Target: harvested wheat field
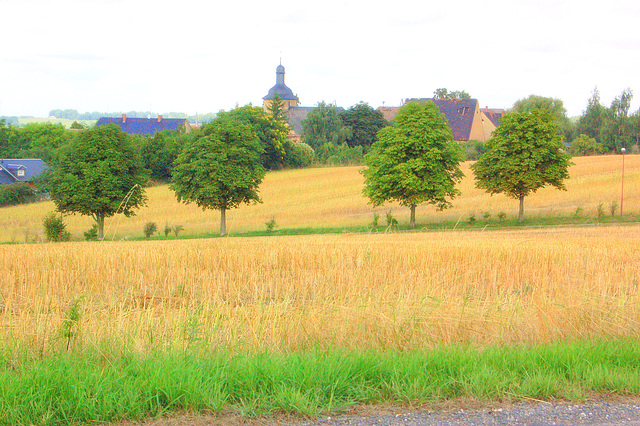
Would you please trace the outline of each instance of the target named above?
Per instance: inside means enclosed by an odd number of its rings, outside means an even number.
[[[354,234],[265,238],[244,238],[199,240],[39,244],[3,246],[0,251],[0,273],[4,279],[0,295],[0,337],[6,344],[11,342],[42,352],[62,347],[98,346],[106,340],[142,353],[153,348],[199,345],[213,349],[291,351],[310,348],[381,349],[413,349],[453,343],[492,344],[546,343],[564,339],[630,336],[637,337],[640,329],[640,295],[639,290],[640,226],[618,226],[485,232],[463,231],[384,234]]]
[[[361,167],[335,167],[268,172],[260,189],[262,204],[241,206],[226,213],[228,230],[231,234],[265,229],[265,223],[274,219],[280,229],[302,228],[364,226],[370,223],[375,212],[380,216],[380,223],[384,224],[385,213],[390,212],[402,223],[408,223],[409,210],[392,203],[374,210],[362,194],[364,179],[360,173]],[[529,218],[565,216],[596,217],[599,204],[605,214],[609,216],[612,205],[619,214],[622,156],[577,157],[569,171],[571,177],[566,183],[567,191],[545,188],[525,199],[525,216]],[[184,229],[182,235],[216,234],[219,228],[219,211],[204,211],[193,205],[179,204],[167,185],[146,188],[149,200],[147,207],[138,210],[135,217],[127,218],[118,215],[105,221],[105,237],[109,239],[142,238],[144,225],[148,222],[156,222],[161,233],[165,226],[182,225]],[[461,167],[466,176],[458,187],[462,194],[453,201],[453,208],[441,212],[431,205],[420,205],[417,210],[417,224],[464,220],[473,214],[479,220],[487,213],[495,220],[501,212],[511,219],[517,216],[518,202],[503,195],[491,196],[476,188],[469,161]],[[0,209],[0,242],[43,241],[42,218],[55,208],[52,201]],[[625,167],[625,187],[624,214],[640,214],[640,155],[627,155]],[[87,216],[69,215],[64,217],[73,240],[82,240],[84,232],[91,227],[93,220]]]

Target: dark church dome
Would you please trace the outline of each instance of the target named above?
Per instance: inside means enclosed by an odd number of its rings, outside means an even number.
[[[267,100],[273,99],[277,95],[284,100],[294,100],[298,102],[299,98],[293,94],[292,90],[284,83],[285,68],[280,64],[276,69],[276,84],[270,89],[268,94],[262,99]]]

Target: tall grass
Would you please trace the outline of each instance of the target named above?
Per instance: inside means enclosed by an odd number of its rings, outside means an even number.
[[[222,351],[211,353],[175,350],[151,353],[146,355],[98,348],[89,351],[64,353],[42,358],[22,354],[11,358],[1,357],[2,364],[12,368],[0,368],[0,425],[53,425],[107,422],[156,416],[174,412],[194,411],[217,412],[231,410],[242,415],[289,413],[312,415],[325,411],[340,410],[353,404],[382,403],[421,404],[468,396],[486,400],[514,400],[522,398],[558,398],[581,399],[593,392],[640,393],[640,346],[637,341],[625,339],[616,341],[578,342],[539,346],[495,347],[479,349],[466,346],[442,347],[430,351],[418,350],[409,352],[389,351],[380,352],[366,351],[315,350],[292,354],[260,353],[232,354]]]
[[[401,223],[408,223],[408,210],[393,203],[374,210],[362,195],[363,178],[359,171],[362,167],[340,167],[281,171],[268,173],[260,190],[263,204],[243,206],[228,213],[227,218],[230,233],[264,230],[266,222],[274,218],[280,229],[314,227],[367,226],[376,211],[382,218],[389,209]],[[571,216],[580,208],[582,216],[596,217],[600,203],[608,212],[611,203],[620,203],[621,156],[574,157],[575,165],[570,168],[571,177],[567,182],[567,191],[544,189],[525,199],[525,212],[527,217]],[[114,217],[106,220],[106,237],[118,239],[142,236],[146,222],[184,226],[183,235],[209,233],[215,233],[219,228],[219,211],[203,211],[195,206],[179,204],[167,185],[147,188],[149,199],[149,206],[139,210],[134,218]],[[512,218],[517,216],[518,202],[501,195],[491,196],[475,188],[472,174],[469,168],[470,163],[465,163],[462,168],[466,176],[459,187],[463,195],[454,200],[454,208],[438,213],[433,206],[420,206],[417,211],[417,223],[465,220],[472,212],[479,220],[487,211],[495,219],[501,211]],[[46,213],[54,208],[51,202],[0,209],[0,241],[25,241],[42,240],[42,219]],[[625,162],[625,190],[624,213],[640,215],[640,155],[627,155]],[[67,228],[75,239],[82,239],[82,234],[92,226],[92,219],[80,216],[66,216]]]
[[[291,351],[320,348],[407,350],[447,344],[534,344],[574,338],[637,337],[640,324],[639,265],[640,226],[606,228],[483,232],[439,232],[408,234],[379,234],[136,242],[72,243],[3,246],[0,250],[0,272],[3,278],[0,302],[0,337],[42,353],[56,348],[94,346],[105,340],[115,341],[141,352],[168,346],[223,348],[239,352],[247,350]],[[70,317],[77,318],[70,338],[61,338]]]

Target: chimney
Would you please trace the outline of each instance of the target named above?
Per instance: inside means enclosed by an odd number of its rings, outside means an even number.
[[[122,122],[125,123],[126,121],[126,114],[122,114]]]
[[[488,112],[489,109],[487,105],[485,108],[485,112]]]
[[[158,120],[157,120],[159,123],[162,122],[162,115],[158,115]]]

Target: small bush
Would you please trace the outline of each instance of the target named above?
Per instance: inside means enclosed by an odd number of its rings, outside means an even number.
[[[347,143],[343,143],[339,145],[331,143],[326,143],[317,148],[316,153],[316,162],[327,165],[358,165],[363,164],[365,152],[364,148],[360,146],[349,147]]]
[[[387,227],[389,228],[393,228],[398,226],[398,221],[395,219],[391,213],[391,211],[389,211],[386,213],[386,217]]]
[[[278,226],[276,222],[274,217],[272,217],[269,221],[265,223],[267,233],[268,232],[272,232]]]
[[[157,230],[157,224],[154,222],[147,222],[144,227],[143,231],[146,238],[149,239]]]
[[[486,212],[483,214],[483,218],[486,220],[489,220],[491,218],[492,214],[490,212]]]
[[[373,219],[371,223],[371,225],[373,228],[377,228],[379,224],[379,215],[378,213],[374,213],[373,215]]]
[[[66,229],[66,224],[64,223],[62,218],[58,216],[56,212],[50,212],[43,220],[43,224],[45,232],[45,238],[51,242],[70,241],[70,233]]]
[[[597,207],[597,217],[599,220],[603,218],[605,215],[605,209],[604,211],[603,203],[599,203],[599,204]]]
[[[84,237],[86,241],[97,241],[98,239],[98,229],[97,224],[93,224],[91,228],[87,231],[83,233]]]
[[[297,168],[307,167],[313,163],[315,156],[315,152],[312,147],[305,143],[299,142],[292,142],[289,155],[289,162],[290,166]]]
[[[171,232],[172,232],[172,228],[167,221],[166,223],[165,221],[164,232],[164,236],[167,237],[168,237]]]
[[[178,224],[178,225],[173,226],[173,231],[176,238],[177,238],[179,234],[184,228],[182,225]]]
[[[36,199],[35,191],[25,182],[17,182],[7,185],[0,185],[0,207],[9,206],[34,202]]]
[[[581,214],[583,212],[583,208],[582,206],[578,206],[574,211],[573,216],[574,218],[578,218]]]
[[[615,216],[616,212],[618,208],[618,204],[617,201],[612,201],[610,205],[610,213],[612,217]]]
[[[467,161],[474,161],[478,160],[485,150],[484,146],[484,142],[479,141],[475,140],[470,140],[465,143],[463,147],[465,152],[465,156]]]
[[[498,214],[498,218],[500,222],[502,222],[506,220],[507,216],[508,215],[504,212],[501,212]]]
[[[471,225],[475,224],[476,220],[475,213],[471,213],[469,214],[468,223]]]

